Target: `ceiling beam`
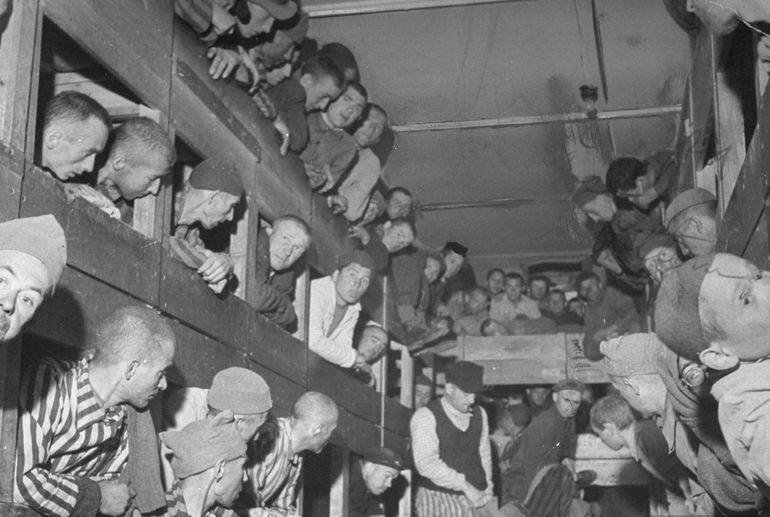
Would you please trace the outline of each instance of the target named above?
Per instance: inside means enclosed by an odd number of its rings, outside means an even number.
[[[500,198],[484,200],[440,203],[430,203],[422,204],[419,209],[423,212],[428,211],[434,211],[460,209],[475,208],[513,208],[529,205],[563,203],[569,201],[570,197],[553,197],[551,198]]]
[[[321,4],[309,5],[303,5],[303,9],[311,18],[330,17],[404,11],[463,6],[499,3],[507,3],[520,0],[365,0],[343,1],[345,0]]]
[[[677,114],[681,112],[681,105],[608,111],[600,111],[594,119],[589,118],[584,112],[546,115],[502,117],[503,118],[417,123],[391,126],[393,130],[400,133],[407,132],[436,131],[486,128],[503,127],[512,127],[559,123],[585,122],[591,120],[612,120],[654,117]]]

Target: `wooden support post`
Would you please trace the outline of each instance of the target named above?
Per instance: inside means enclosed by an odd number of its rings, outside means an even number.
[[[17,427],[17,414],[19,391],[21,360],[21,339],[17,338],[8,343],[0,344],[0,364],[3,370],[0,376],[0,433],[0,465],[4,466],[0,470],[0,502],[13,502],[14,471],[12,467],[15,463]]]
[[[297,318],[297,331],[294,336],[306,343],[308,338],[309,322],[309,302],[310,290],[309,269],[306,267],[302,273],[297,277],[296,282],[294,307]]]
[[[388,355],[389,350],[386,350],[385,356],[379,361],[380,365],[380,380],[378,384],[380,395],[380,445],[384,445],[386,422],[385,423],[386,414],[385,409],[387,394],[388,370]],[[387,275],[383,277],[382,286],[382,323],[385,328],[388,328],[390,315],[388,310],[389,306],[388,300],[389,296],[389,279]]]
[[[400,474],[406,481],[407,485],[399,501],[398,508],[398,517],[410,517],[413,515],[412,506],[413,493],[412,472],[411,470],[402,470]]]
[[[400,402],[404,407],[414,408],[414,376],[415,378],[414,362],[407,347],[399,343],[391,343],[391,348],[400,352],[400,357],[401,368],[400,375]]]
[[[348,450],[340,447],[331,446],[331,462],[330,475],[333,479],[330,490],[329,499],[329,515],[336,517],[347,517],[349,513],[349,500],[350,468],[350,454]]]
[[[234,264],[234,274],[239,280],[238,285],[234,294],[242,299],[246,299],[247,294],[247,290],[251,283],[246,279],[247,271],[247,260],[248,250],[250,246],[255,247],[256,242],[250,243],[249,221],[252,210],[246,208],[242,217],[236,222],[234,230],[230,238],[230,250],[229,252]],[[255,241],[257,237],[256,232],[250,232],[253,233],[252,238]]]

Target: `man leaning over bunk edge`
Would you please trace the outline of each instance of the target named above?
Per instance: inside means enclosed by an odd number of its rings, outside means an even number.
[[[42,304],[44,297],[52,292],[61,277],[66,263],[67,249],[63,229],[51,214],[43,216],[17,219],[0,223],[0,308],[0,344],[7,342],[16,337]]]
[[[146,408],[153,397],[166,388],[165,370],[172,365],[176,338],[166,320],[151,308],[129,305],[117,310],[101,322],[96,333],[94,354],[77,361],[64,361],[51,358],[44,359],[25,374],[20,387],[18,444],[16,462],[14,500],[46,516],[93,515],[123,515],[135,495],[123,478],[128,459],[129,428],[127,419],[129,406],[138,409]]]
[[[457,361],[446,368],[446,392],[442,398],[432,401],[415,412],[410,423],[415,467],[420,476],[416,496],[416,516],[421,517],[461,517],[474,514],[474,508],[481,508],[493,499],[491,454],[487,416],[485,411],[475,404],[476,394],[485,388],[482,381],[483,367],[470,362]]]

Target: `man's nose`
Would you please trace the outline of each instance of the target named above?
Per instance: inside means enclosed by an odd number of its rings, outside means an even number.
[[[10,315],[14,313],[15,311],[16,300],[18,295],[18,289],[12,289],[0,296],[0,307],[2,311]]]
[[[149,193],[156,196],[158,195],[160,188],[160,179],[158,178],[152,182],[149,189]]]
[[[92,171],[94,167],[95,161],[95,155],[92,155],[84,161],[83,165],[84,165],[82,172],[83,172],[87,173]]]
[[[167,387],[167,381],[165,376],[163,376],[160,381],[158,387],[158,389],[162,391],[166,389]]]

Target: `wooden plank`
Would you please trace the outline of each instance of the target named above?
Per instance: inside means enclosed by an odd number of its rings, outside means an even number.
[[[448,356],[455,356],[461,359],[472,361],[517,360],[536,360],[548,365],[561,361],[561,369],[565,360],[564,349],[564,334],[559,332],[554,334],[486,337],[464,336],[458,339],[459,346],[442,354]]]
[[[97,2],[86,0],[43,0],[42,4],[45,15],[94,57],[97,61],[114,74],[148,105],[163,112],[168,113],[171,69],[171,57],[174,16],[172,2],[150,2],[143,0],[101,0]]]
[[[597,472],[597,479],[593,484],[599,486],[637,485],[647,485],[649,481],[649,474],[632,457],[629,450],[625,447],[618,451],[614,451],[607,446],[596,436],[592,434],[579,434],[576,453],[576,467],[577,471],[586,470],[593,470]]]
[[[329,474],[332,480],[329,495],[329,515],[344,517],[348,516],[349,501],[348,494],[350,483],[350,465],[351,459],[349,450],[331,445],[330,452],[331,457]],[[359,461],[354,458],[353,461]]]
[[[81,198],[68,202],[60,182],[41,170],[36,168],[25,175],[23,186],[21,216],[31,216],[52,213],[64,228],[68,247],[68,264],[84,272],[108,282],[118,288],[152,305],[156,305],[158,298],[160,255],[160,243],[148,240],[129,226],[108,216],[95,206]]]
[[[351,413],[373,424],[380,424],[380,402],[379,395],[373,390],[349,376],[345,370],[326,361],[314,353],[308,352],[308,381],[307,386],[309,390],[319,391],[334,399],[337,404],[344,407]]]
[[[344,448],[361,455],[369,448],[379,443],[380,437],[379,429],[377,426],[349,411],[344,407],[340,407],[338,425],[330,441],[331,443]]]
[[[21,194],[22,173],[24,169],[22,153],[15,153],[0,141],[0,221],[4,221],[18,217]]]
[[[387,430],[399,436],[406,437],[409,435],[409,424],[412,413],[411,409],[402,405],[398,400],[387,397],[385,399],[383,415],[383,427]]]
[[[566,359],[567,363],[566,368],[567,377],[576,379],[582,382],[592,384],[609,382],[605,369],[602,365],[601,361],[591,361],[585,357],[582,343],[584,338],[583,334],[565,334]]]
[[[17,416],[21,363],[21,352],[22,340],[18,338],[0,345],[0,365],[2,365],[3,373],[0,377],[0,465],[4,466],[0,471],[0,501],[9,501],[13,500],[14,471],[10,466],[14,465],[16,452]]]
[[[759,222],[764,209],[770,183],[770,90],[766,90],[758,114],[756,127],[740,174],[726,211],[720,222],[718,232],[718,250],[743,255]]]
[[[307,345],[254,311],[251,311],[248,316],[248,326],[249,330],[244,349],[251,359],[265,366],[303,386],[307,385]],[[347,382],[355,382],[352,378]]]
[[[40,514],[25,506],[13,504],[12,503],[0,502],[0,515],[7,517],[40,517]]]

